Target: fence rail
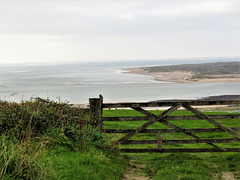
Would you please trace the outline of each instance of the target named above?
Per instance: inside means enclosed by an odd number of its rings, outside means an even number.
[[[125,135],[116,142],[122,145],[120,146],[131,144],[156,144],[156,149],[130,149],[122,148],[121,151],[126,153],[155,152],[162,153],[169,152],[173,153],[188,152],[240,152],[240,148],[231,148],[221,147],[221,143],[238,143],[240,146],[240,134],[237,132],[240,131],[240,127],[228,127],[217,120],[225,120],[234,119],[240,122],[240,114],[218,115],[207,115],[192,106],[197,106],[240,105],[240,100],[219,100],[215,101],[193,100],[168,100],[152,102],[132,103],[103,103],[103,98],[100,94],[99,98],[93,98],[89,99],[90,109],[93,115],[93,121],[104,133],[120,133]],[[109,108],[130,108],[142,114],[142,116],[126,117],[103,117],[102,115],[103,109]],[[119,121],[117,122],[129,121],[129,123],[134,123],[134,121],[145,121],[145,123],[136,129],[103,129],[103,121]],[[214,128],[182,128],[171,121],[177,121],[181,122],[181,120],[190,120],[194,125],[194,120],[204,120],[216,127]],[[170,149],[164,148],[165,145],[180,144],[203,144],[203,143],[211,146],[214,148],[174,148]],[[200,133],[201,132],[224,132],[229,134],[228,138],[204,138],[194,133]],[[157,139],[153,140],[131,140],[132,137],[139,133],[157,133]],[[163,139],[162,134],[165,133],[183,133],[191,138],[189,139]],[[181,107],[185,108],[188,111],[192,112],[195,115],[169,116],[169,114],[177,110]],[[170,107],[159,115],[156,115],[145,109],[149,107]],[[156,123],[161,123],[171,129],[149,129],[148,127]]]
[[[173,106],[176,102],[183,103],[187,103],[187,104],[192,106],[213,105],[239,105],[240,100],[220,100],[216,101],[208,100],[161,100],[163,101],[150,102],[134,103],[130,102],[126,103],[105,103],[103,104],[103,108],[124,108],[131,107],[129,108],[136,107],[160,107]]]
[[[219,128],[195,128],[193,129],[145,129],[138,133],[159,133],[157,132],[161,131],[161,133],[188,133],[205,132],[223,132],[225,131]],[[135,130],[133,129],[104,129],[104,132],[107,133],[129,133]],[[239,127],[230,128],[233,130],[236,131],[240,131],[240,127]]]
[[[136,117],[101,117],[102,121],[146,121],[150,118],[148,117],[144,117],[138,116]],[[165,120],[204,120],[202,119],[197,116],[168,116],[162,119]],[[235,114],[237,115],[207,115],[211,118],[218,119],[231,119],[240,118],[240,114]]]

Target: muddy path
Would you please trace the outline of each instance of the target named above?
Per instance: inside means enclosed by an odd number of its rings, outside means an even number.
[[[124,175],[124,176],[123,180],[153,180],[149,177],[147,177],[144,171],[146,167],[146,164],[142,163],[137,162],[139,161],[134,160],[130,160],[130,162],[125,174]]]

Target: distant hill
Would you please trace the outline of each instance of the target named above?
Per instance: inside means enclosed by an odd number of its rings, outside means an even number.
[[[154,77],[156,81],[162,81],[180,83],[206,83],[229,82],[240,82],[240,63],[239,61],[237,62],[217,62],[213,63],[191,64],[172,65],[164,66],[160,66],[144,67],[125,69],[128,71],[125,73],[131,73],[145,75],[150,75]]]
[[[161,66],[145,67],[139,68],[149,73],[169,72],[180,71],[192,72],[196,75],[192,78],[205,78],[209,76],[222,75],[235,75],[240,74],[240,62],[218,62],[214,63],[210,63],[194,64],[171,65],[167,66]]]
[[[240,95],[220,95],[218,96],[211,96],[202,98],[199,100],[210,100],[208,101],[215,100],[240,100]]]

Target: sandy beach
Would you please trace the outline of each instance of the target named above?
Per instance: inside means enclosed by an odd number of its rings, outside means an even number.
[[[139,68],[133,68],[131,69],[125,69],[124,73],[128,73],[145,75],[149,75],[154,77],[156,81],[172,82],[179,83],[207,83],[226,82],[240,82],[240,74],[236,74],[220,75],[212,75],[207,77],[209,78],[201,78],[195,79],[191,77],[195,76],[193,72],[180,71],[168,72],[164,72],[154,73],[148,72],[143,69]]]

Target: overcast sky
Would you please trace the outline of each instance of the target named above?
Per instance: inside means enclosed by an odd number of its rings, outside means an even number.
[[[1,63],[49,63],[62,62],[105,61],[159,59],[209,57],[240,57],[240,0],[94,0],[4,0],[0,0],[0,57]]]

